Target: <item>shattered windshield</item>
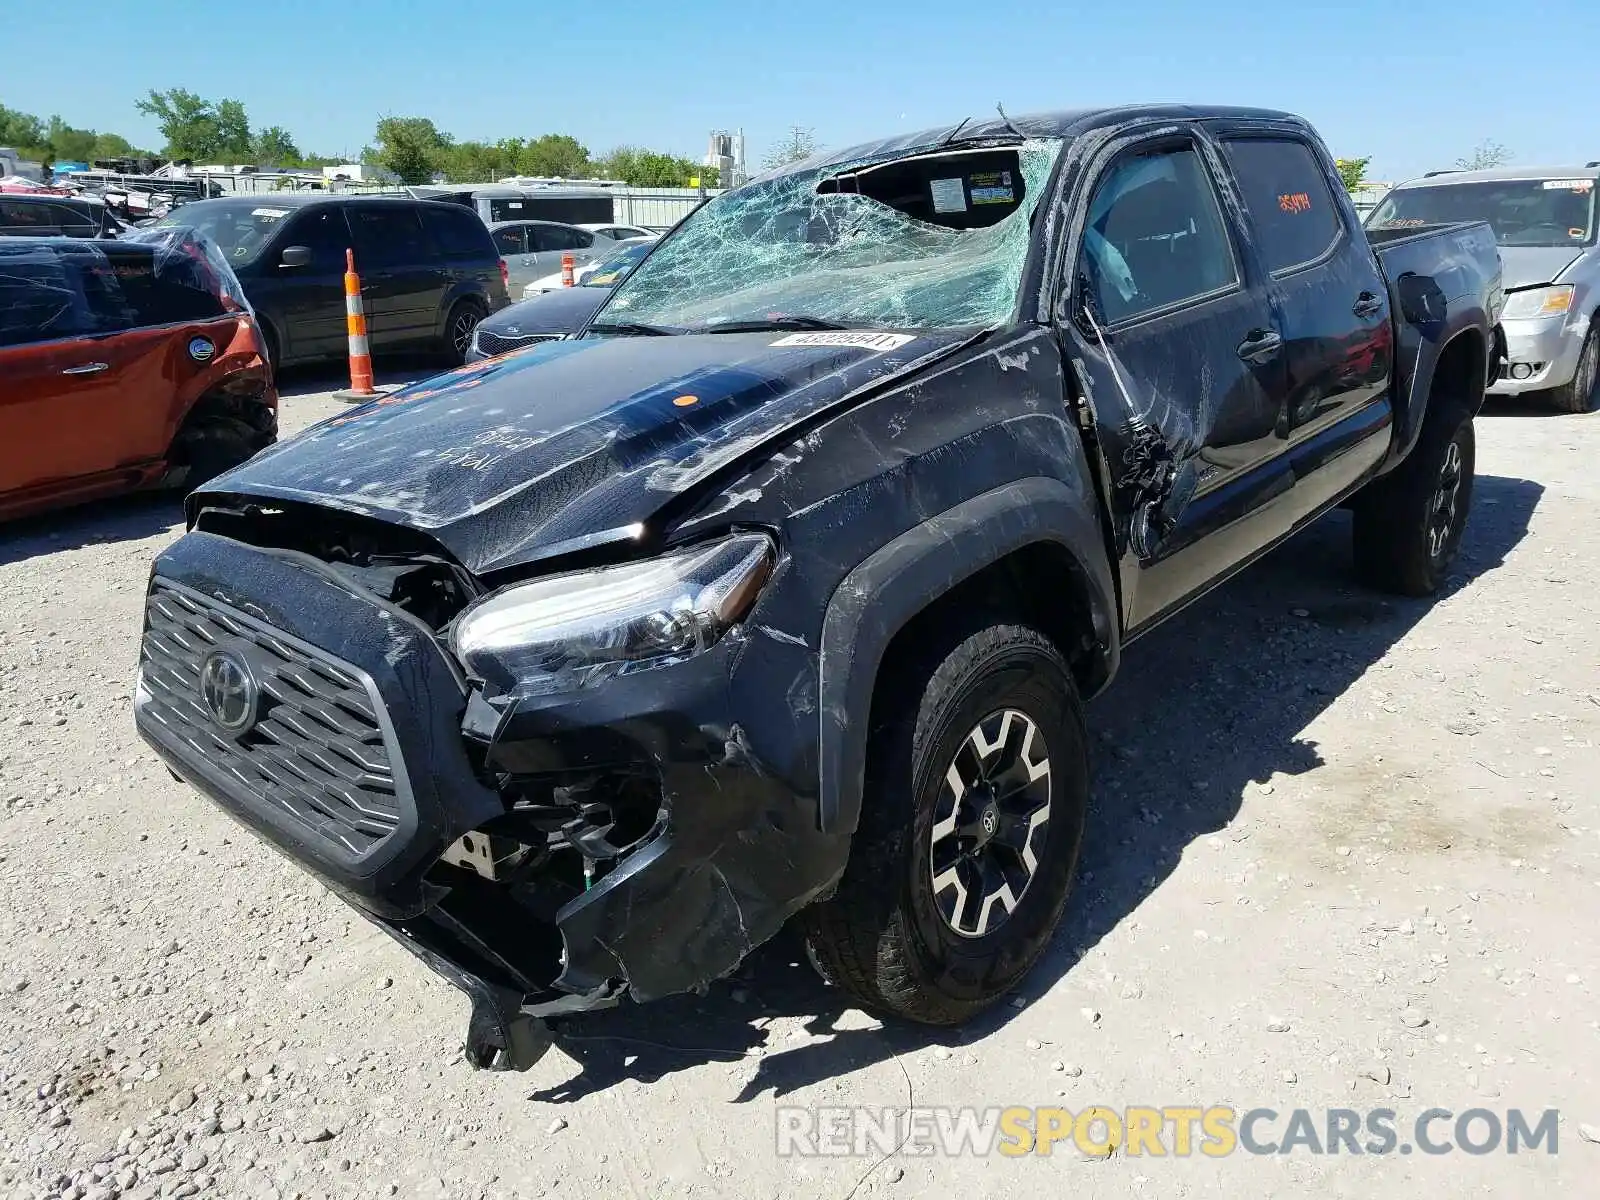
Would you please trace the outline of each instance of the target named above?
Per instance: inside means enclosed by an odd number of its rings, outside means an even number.
[[[1062,145],[1059,139],[1021,139],[1010,145],[916,151],[893,159],[827,165],[758,181],[712,200],[655,248],[622,284],[596,318],[597,325],[630,323],[675,330],[702,330],[720,325],[802,319],[835,324],[927,328],[994,325],[1012,314],[1031,238],[1031,223]]]
[[[1541,247],[1585,245],[1594,237],[1596,179],[1589,177],[1466,182],[1402,188],[1389,193],[1369,220],[1370,228],[1401,229],[1464,221],[1488,221],[1498,244],[1505,247]]]

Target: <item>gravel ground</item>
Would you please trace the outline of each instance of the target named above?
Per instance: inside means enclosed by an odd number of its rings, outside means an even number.
[[[819,984],[783,938],[709,994],[587,1017],[527,1075],[473,1074],[458,1054],[467,1003],[309,878],[173,780],[133,733],[130,708],[141,600],[150,557],[179,532],[176,504],[142,497],[8,527],[0,540],[0,1197],[717,1195],[724,1197],[943,1195],[1237,1196],[1592,1195],[1600,1160],[1600,936],[1593,918],[1600,900],[1600,653],[1584,614],[1600,588],[1594,539],[1600,418],[1556,417],[1498,406],[1481,418],[1476,507],[1449,594],[1435,604],[1389,601],[1350,584],[1346,518],[1333,516],[1130,650],[1122,679],[1090,712],[1097,739],[1097,798],[1081,884],[1054,948],[1014,1004],[955,1034],[883,1026]],[[1273,1110],[1393,1107],[1401,1129],[1425,1108],[1562,1110],[1559,1153],[1422,1156],[1087,1157],[1063,1144],[1052,1157],[778,1159],[774,1106],[1265,1106]],[[292,431],[341,408],[312,381],[293,386],[283,422]]]

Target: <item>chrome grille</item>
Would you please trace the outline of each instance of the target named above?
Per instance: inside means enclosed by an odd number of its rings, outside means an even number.
[[[401,788],[396,779],[398,756],[390,745],[372,687],[355,668],[307,648],[233,609],[158,581],[148,597],[141,653],[141,679],[148,696],[141,703],[141,716],[162,726],[179,745],[173,751],[228,777],[238,797],[259,810],[277,808],[293,816],[308,833],[351,855],[364,855],[397,829],[401,815]],[[198,692],[200,666],[212,649],[232,647],[248,658],[261,694],[258,715],[246,732],[229,736],[214,724]]]

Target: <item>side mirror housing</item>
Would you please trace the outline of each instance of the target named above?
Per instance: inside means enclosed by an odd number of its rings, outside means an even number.
[[[284,268],[297,268],[309,265],[312,259],[312,253],[308,247],[295,245],[287,247],[281,252],[280,266]]]

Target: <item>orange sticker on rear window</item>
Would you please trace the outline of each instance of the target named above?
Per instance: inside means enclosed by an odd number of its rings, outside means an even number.
[[[1286,213],[1297,214],[1310,211],[1312,203],[1309,193],[1282,194],[1278,198],[1280,210]]]

